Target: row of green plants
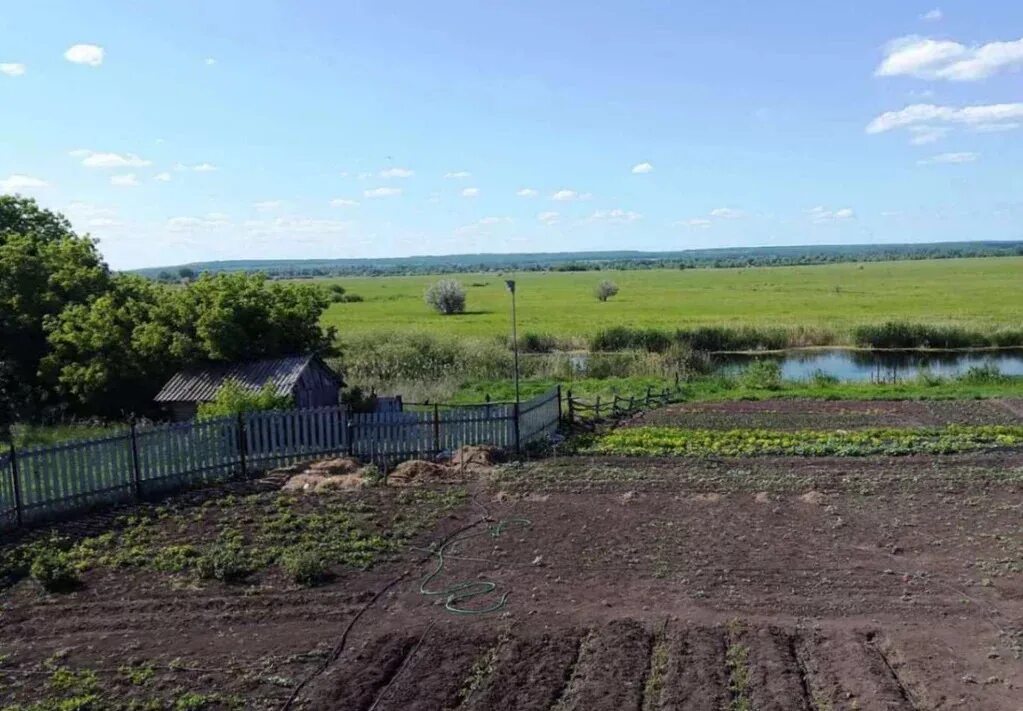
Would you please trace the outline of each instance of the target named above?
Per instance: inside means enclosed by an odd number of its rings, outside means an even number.
[[[1023,445],[1023,426],[989,425],[951,425],[943,428],[875,428],[847,431],[838,430],[824,431],[812,430],[786,431],[763,429],[714,430],[665,427],[622,428],[603,435],[588,445],[587,451],[600,454],[636,456],[716,456],[743,457],[773,455],[786,456],[845,456],[929,454],[950,454],[999,447]]]

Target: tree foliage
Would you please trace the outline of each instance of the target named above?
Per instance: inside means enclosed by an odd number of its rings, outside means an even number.
[[[328,356],[333,351],[334,330],[320,328],[319,318],[330,302],[322,288],[270,281],[265,275],[204,274],[182,286],[166,286],[132,275],[112,274],[101,258],[92,239],[76,235],[64,217],[38,207],[31,199],[0,196],[0,421],[41,415],[44,408],[67,410],[75,414],[116,416],[147,411],[158,388],[177,369],[200,362],[248,360],[310,352]]]
[[[199,404],[197,415],[199,419],[209,419],[249,412],[289,409],[294,406],[293,398],[288,395],[280,395],[272,383],[268,381],[258,391],[253,391],[235,380],[228,380],[217,390],[214,401]]]
[[[443,315],[450,315],[465,312],[466,294],[464,287],[457,280],[443,279],[431,286],[425,293],[425,302]]]
[[[612,297],[619,293],[619,288],[615,282],[608,280],[604,280],[595,288],[595,295],[598,300],[602,302],[606,302]]]

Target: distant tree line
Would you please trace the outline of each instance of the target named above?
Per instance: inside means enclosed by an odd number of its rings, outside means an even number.
[[[712,249],[657,253],[635,252],[588,252],[557,254],[465,255],[379,259],[297,260],[258,260],[200,263],[172,268],[138,270],[140,274],[159,281],[173,283],[188,281],[200,273],[241,272],[262,273],[274,279],[311,279],[344,276],[418,275],[470,272],[533,271],[571,272],[619,270],[719,268],[816,265],[832,263],[1014,256],[1023,256],[1023,242],[994,242],[987,241],[921,244],[808,246]]]
[[[113,273],[103,261],[93,239],[76,234],[65,217],[39,207],[32,199],[0,195],[0,428],[16,420],[43,420],[61,416],[118,416],[149,411],[156,391],[177,369],[200,362],[244,360],[305,352],[331,354],[335,333],[319,326],[320,317],[331,301],[331,293],[320,287],[274,282],[261,274],[178,274],[184,285],[169,287],[134,274]]]

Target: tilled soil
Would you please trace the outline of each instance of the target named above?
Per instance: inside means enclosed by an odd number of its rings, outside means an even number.
[[[505,468],[475,482],[472,500],[440,522],[400,559],[364,572],[349,570],[324,586],[305,589],[268,574],[240,587],[125,569],[90,570],[80,591],[64,595],[44,595],[28,579],[0,593],[0,704],[66,697],[51,678],[54,668],[96,672],[105,709],[133,700],[160,699],[165,709],[193,693],[209,698],[204,708],[280,709],[301,681],[308,679],[292,709],[637,709],[969,709],[1019,711],[1023,697],[1023,457],[1010,451],[945,457],[719,460],[567,458]],[[429,587],[493,581],[495,593],[462,603],[468,608],[487,608],[508,592],[507,606],[491,615],[456,615],[444,609],[444,596],[421,596],[420,583],[436,564],[424,548],[485,517],[471,533],[502,520],[528,519],[528,527],[507,527],[449,545],[444,569]],[[364,609],[335,660],[333,653],[349,623]],[[128,673],[135,668],[152,668],[146,680]]]
[[[935,427],[955,424],[972,425],[997,424],[1009,425],[1023,423],[1023,399],[955,401],[891,401],[779,400],[683,403],[639,414],[626,422],[624,426],[667,426],[712,429],[736,429],[757,428],[795,430],[802,429],[851,429],[875,427]]]

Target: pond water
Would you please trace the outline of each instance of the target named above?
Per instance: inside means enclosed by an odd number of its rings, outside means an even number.
[[[780,353],[756,355],[746,354],[719,354],[714,356],[714,360],[724,372],[737,372],[754,360],[770,359],[781,363],[783,380],[806,380],[818,370],[844,381],[888,381],[915,377],[922,369],[939,376],[955,376],[977,366],[994,366],[1004,375],[1023,376],[1023,349],[991,351],[882,351],[816,350],[797,350]]]

